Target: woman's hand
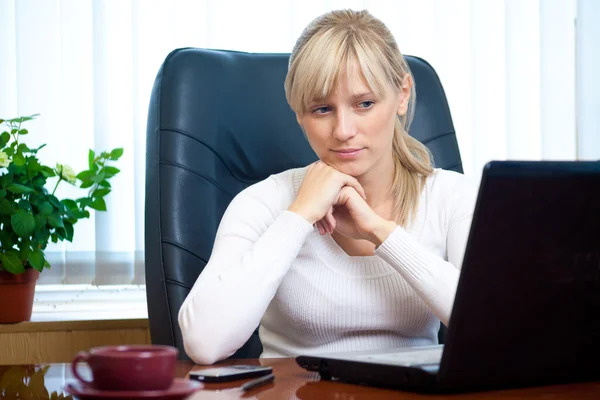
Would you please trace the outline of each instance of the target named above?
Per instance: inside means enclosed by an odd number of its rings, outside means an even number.
[[[359,197],[366,198],[364,190],[358,181],[352,176],[342,173],[320,161],[317,161],[308,167],[306,174],[300,187],[296,198],[288,210],[296,213],[303,217],[309,222],[313,224],[322,219],[331,211],[333,206],[339,200],[340,192],[344,187],[352,188]]]
[[[357,192],[354,188],[348,186],[341,189],[332,208],[323,219],[317,222],[317,226],[321,234],[330,233],[335,231],[345,236],[355,239],[362,239],[370,241],[378,246],[383,242],[396,227],[396,223],[385,219],[375,212]]]

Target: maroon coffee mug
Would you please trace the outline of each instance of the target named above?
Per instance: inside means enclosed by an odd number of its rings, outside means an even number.
[[[169,388],[173,382],[178,351],[176,348],[170,346],[150,345],[124,345],[120,346],[109,346],[93,348],[87,352],[79,352],[71,364],[72,374],[81,382],[97,390],[116,391],[136,391],[165,390]],[[93,379],[89,381],[82,378],[77,368],[78,362],[86,362],[91,370]]]

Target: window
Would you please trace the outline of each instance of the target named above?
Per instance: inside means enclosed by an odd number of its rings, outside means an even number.
[[[449,100],[466,173],[477,178],[484,164],[491,159],[557,159],[600,158],[600,140],[595,134],[600,123],[593,111],[598,109],[598,51],[591,39],[599,36],[600,8],[595,0],[522,1],[454,0],[353,1],[287,0],[228,1],[166,0],[152,2],[131,0],[107,1],[40,0],[0,1],[0,116],[5,117],[38,113],[42,115],[28,127],[31,142],[49,144],[40,155],[45,162],[70,164],[77,172],[85,168],[88,148],[101,150],[124,146],[126,152],[117,165],[122,171],[114,181],[114,190],[107,200],[108,213],[99,213],[75,225],[75,242],[50,246],[47,253],[54,269],[43,272],[38,285],[139,285],[144,283],[143,250],[145,131],[148,101],[155,75],[167,54],[174,48],[189,46],[260,52],[289,52],[305,25],[318,15],[334,8],[368,9],[390,27],[404,53],[426,58],[438,72]],[[77,192],[66,184],[58,191],[59,197]],[[578,8],[581,20],[575,24]]]

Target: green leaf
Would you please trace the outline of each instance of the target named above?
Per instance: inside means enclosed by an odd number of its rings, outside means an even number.
[[[31,195],[30,194],[29,200],[33,206],[40,208],[39,207],[40,205],[46,201],[45,196],[44,196],[39,193],[35,193]]]
[[[0,141],[1,147],[3,147],[9,142],[10,138],[10,134],[7,132],[3,132],[0,136]]]
[[[12,213],[12,206],[10,201],[9,201],[5,198],[1,199],[0,200],[0,214],[5,215],[11,215]]]
[[[56,176],[56,175],[53,169],[47,166],[43,166],[41,170],[45,177],[47,178]]]
[[[9,229],[11,230],[8,232],[10,235],[11,239],[14,243],[18,243],[21,239],[14,231],[13,229]],[[7,228],[9,226],[9,222],[7,219],[6,224]]]
[[[51,265],[46,259],[44,263],[44,268],[51,269]]]
[[[66,239],[66,232],[64,228],[57,228],[56,227],[55,232],[57,235],[58,239],[62,240],[61,241]]]
[[[121,171],[118,168],[110,166],[107,166],[103,168],[106,175],[106,178],[109,178],[115,175]]]
[[[27,180],[30,182],[26,182],[33,184],[33,182],[32,182],[34,178],[38,173],[37,171],[34,171],[28,168],[28,167],[29,161],[26,167],[27,171]]]
[[[41,232],[42,228],[46,226],[46,219],[44,215],[39,214],[35,216],[36,226],[35,230],[36,228],[35,239],[39,241],[40,241],[44,240],[43,236],[39,236],[44,234],[44,232]]]
[[[22,153],[24,152],[28,152],[30,151],[29,147],[25,144],[24,143],[20,143],[18,146],[17,151]]]
[[[46,179],[38,177],[38,178],[33,179],[32,183],[34,187],[39,188],[43,188],[46,183]]]
[[[18,204],[18,208],[22,210],[27,211],[31,210],[31,205],[29,201],[25,200],[20,200]]]
[[[110,154],[110,159],[114,161],[118,160],[123,154],[124,151],[123,148],[117,148],[113,150],[112,150]]]
[[[94,181],[93,183],[90,179],[90,181],[86,181],[81,184],[80,187],[81,188],[88,188],[94,185]]]
[[[7,271],[13,274],[19,274],[25,272],[24,266],[19,257],[17,252],[13,250],[10,250],[5,253],[1,254],[2,263],[2,267]]]
[[[19,210],[11,216],[11,224],[15,233],[20,237],[28,237],[34,232],[35,228],[35,220],[34,216],[30,214],[23,210]]]
[[[89,170],[85,170],[77,174],[76,178],[82,181],[87,181],[94,177],[96,175],[94,171]]]
[[[69,199],[64,199],[61,201],[66,208],[71,210],[75,209],[79,208],[78,207],[77,203],[73,200]]]
[[[90,148],[88,155],[88,163],[90,171],[93,168],[94,164],[95,156],[95,152],[91,149]]]
[[[73,210],[72,211],[73,217],[77,219],[85,218],[89,218],[90,214],[89,211],[85,210],[75,209]]]
[[[98,184],[103,187],[110,188],[111,186],[110,182],[106,181],[103,181]]]
[[[30,252],[28,260],[32,267],[36,269],[41,272],[43,269],[45,260],[44,253],[41,249],[38,248],[31,252]]]
[[[33,149],[31,149],[32,154],[33,153],[37,153],[40,149],[44,148],[47,144],[43,144],[37,148]]]
[[[100,172],[99,174],[92,177],[91,180],[92,182],[97,183],[101,182],[102,181],[106,178],[106,173],[104,172]]]
[[[36,232],[34,238],[34,239],[41,247],[43,249],[47,246],[49,238],[50,238],[50,231],[47,227],[46,229],[46,223],[44,218],[44,227]]]
[[[22,129],[18,131],[18,134],[21,135],[25,135],[29,132],[28,131],[27,129]]]
[[[14,242],[10,237],[10,236],[7,232],[3,231],[0,231],[0,244],[1,244],[3,248],[11,248],[14,246]]]
[[[5,198],[7,193],[6,190],[2,189],[0,189],[0,198]]]
[[[65,238],[70,242],[74,241],[73,240],[74,234],[74,229],[73,224],[67,221],[63,221],[64,223],[65,231],[66,233]]]
[[[67,222],[73,225],[78,221],[78,219],[71,216],[72,217],[63,217],[63,222],[66,225]]]
[[[41,169],[42,168],[37,159],[33,158],[30,158],[27,163],[27,170],[33,172],[39,172]]]
[[[34,189],[28,187],[20,184],[14,183],[7,186],[6,189],[7,190],[13,193],[18,194],[28,194],[34,192]]]
[[[20,260],[26,261],[28,258],[31,251],[32,250],[30,245],[28,244],[25,245],[21,244],[20,243],[21,248],[18,253],[19,253],[19,256]]]
[[[63,223],[67,221],[77,221],[77,217],[75,217],[74,211],[70,209],[66,209],[64,214],[63,217]]]
[[[32,120],[41,114],[32,114],[34,115],[20,117],[15,119],[11,120],[13,122],[20,123]]]
[[[50,195],[49,194],[48,199],[53,206],[58,209],[61,213],[64,212],[64,206],[54,195]]]
[[[111,192],[111,190],[107,188],[103,189],[98,189],[93,192],[92,195],[94,198],[103,197],[107,195]]]
[[[13,172],[15,179],[18,183],[23,184],[27,186],[28,181],[26,176],[24,176],[26,172],[26,168],[25,165],[19,166],[14,163],[11,163],[8,168],[9,171]]]
[[[48,223],[54,228],[64,228],[63,220],[62,220],[61,216],[57,213],[52,213],[52,214],[48,216]]]
[[[20,152],[18,152],[14,155],[13,160],[13,161],[16,166],[23,166],[26,164],[26,160],[22,153]]]
[[[102,198],[96,198],[90,205],[90,207],[96,210],[101,211],[105,211],[107,210],[105,200]]]
[[[46,216],[50,215],[54,210],[54,208],[50,202],[44,202],[38,207],[41,215]]]
[[[58,241],[58,237],[56,233],[52,233],[51,235],[51,239],[53,243],[57,243]]]
[[[93,199],[89,198],[85,197],[87,198],[83,198],[77,199],[77,202],[81,205],[79,206],[83,208],[89,206],[92,204]]]

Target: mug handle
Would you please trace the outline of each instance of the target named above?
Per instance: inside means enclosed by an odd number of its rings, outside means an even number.
[[[78,353],[72,362],[71,367],[72,372],[76,379],[83,383],[87,385],[91,385],[93,382],[90,380],[83,379],[79,373],[77,369],[77,364],[80,362],[86,362],[87,364],[89,357],[89,353],[83,351]]]

